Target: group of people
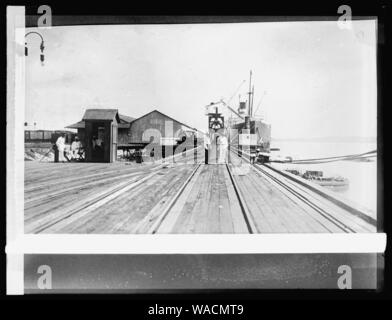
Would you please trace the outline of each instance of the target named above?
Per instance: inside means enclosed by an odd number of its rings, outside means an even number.
[[[216,137],[216,159],[217,163],[225,163],[227,160],[228,149],[228,145],[229,145],[227,137],[224,135],[220,135]],[[205,135],[204,138],[205,159],[205,164],[208,164],[209,158],[209,149],[211,144],[211,140],[209,136],[210,135]]]
[[[55,146],[55,150],[58,154],[58,162],[63,162],[61,163],[68,162],[73,160],[75,161],[79,161],[84,159],[84,151],[83,146],[81,142],[78,137],[77,135],[74,140],[71,144],[69,150],[66,147],[66,137],[65,133],[64,133],[60,135],[56,141]]]
[[[224,135],[219,135],[217,139],[217,162],[220,163],[225,163],[227,162],[228,146],[228,140],[226,136]]]
[[[228,147],[228,140],[226,136],[224,135],[219,135],[216,139],[217,164],[218,163],[224,163],[227,161]],[[209,151],[211,143],[211,141],[210,137],[207,133],[204,137],[205,160],[205,164],[208,164],[209,158]],[[259,148],[251,148],[250,151],[250,163],[255,165],[256,159],[258,159],[261,151]]]

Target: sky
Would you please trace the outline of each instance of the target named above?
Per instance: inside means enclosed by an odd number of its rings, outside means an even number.
[[[227,101],[233,96],[230,105],[236,109],[240,99],[245,101],[248,88],[249,71],[252,70],[255,91],[254,110],[258,106],[257,114],[272,125],[272,138],[364,137],[376,137],[377,119],[376,48],[376,20],[352,21],[352,29],[340,29],[336,21],[302,22],[279,22],[222,24],[69,26],[38,30],[45,38],[45,64],[41,65],[39,57],[39,37],[28,37],[29,55],[26,59],[26,104],[25,117],[30,126],[35,122],[37,129],[59,130],[80,120],[87,108],[116,108],[122,114],[136,118],[156,109],[189,125],[205,131],[207,127],[204,105],[223,98]]]

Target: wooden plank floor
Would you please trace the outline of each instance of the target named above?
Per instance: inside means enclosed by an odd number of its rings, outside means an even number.
[[[248,233],[249,231],[241,205],[245,208],[250,215],[257,233],[315,233],[346,232],[330,219],[288,192],[265,175],[252,169],[244,175],[237,168],[241,159],[231,154],[229,167],[243,200],[241,204],[226,165],[205,165],[178,163],[165,165],[159,164],[131,164],[121,163],[105,164],[83,163],[47,163],[25,162],[25,233],[57,233],[68,234],[75,233],[122,234],[145,233]],[[322,209],[332,211],[335,217],[350,227],[352,232],[375,232],[375,228],[371,228],[365,222],[310,191],[293,185],[303,195],[316,203]]]
[[[73,208],[77,208],[84,205],[91,198],[96,197],[107,190],[116,186],[120,183],[126,183],[131,182],[141,175],[146,174],[158,166],[156,165],[149,165],[137,167],[120,164],[99,164],[71,163],[67,164],[57,163],[47,163],[25,162],[25,232],[29,233],[34,232],[51,222],[56,220],[59,216],[64,215]]]
[[[147,179],[141,184],[136,187],[121,193],[116,197],[102,204],[94,210],[83,210],[69,218],[44,231],[46,232],[73,233],[111,233],[115,234],[126,233],[146,233],[159,215],[164,209],[168,199],[170,199],[182,185],[187,178],[194,167],[193,165],[184,165],[160,170],[162,171]],[[150,212],[155,212],[157,215],[150,215],[146,224],[144,219]]]
[[[293,188],[305,198],[315,204],[323,213],[313,208],[262,173],[252,168],[245,174],[241,174],[239,170],[234,170],[244,162],[234,152],[230,152],[230,167],[241,193],[250,212],[257,229],[261,233],[318,233],[367,232],[376,232],[376,227],[371,225],[312,191],[284,178],[273,172],[268,172],[276,176],[281,181]],[[345,229],[340,226],[343,224],[350,229]]]
[[[226,165],[203,165],[200,168],[198,173],[187,187],[160,227],[157,233],[194,233],[198,234],[211,233],[249,233],[241,210],[238,198],[236,197],[234,189],[229,177]]]
[[[158,214],[172,194],[176,192],[195,167],[195,164],[172,164],[159,169],[157,165],[127,165],[123,163],[107,164],[76,164],[32,163],[28,162],[25,168],[25,233],[32,233],[42,232],[49,233],[124,233],[143,232],[148,226],[138,229],[138,224],[151,210]],[[143,180],[145,180],[133,188],[129,188]],[[95,203],[100,203],[99,207],[95,207]],[[115,190],[116,197],[111,196]]]

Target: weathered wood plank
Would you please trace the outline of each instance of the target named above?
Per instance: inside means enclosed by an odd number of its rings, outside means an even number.
[[[106,203],[87,215],[83,215],[69,222],[64,221],[64,226],[60,231],[64,232],[68,231],[74,233],[133,233],[136,226],[148,213],[160,199],[165,190],[173,192],[181,179],[187,175],[183,167],[181,170],[172,169],[165,173],[157,172],[154,176],[147,180],[137,189],[133,189]]]
[[[376,228],[365,221],[341,208],[327,199],[324,198],[320,195],[304,187],[293,182],[286,178],[280,176],[276,173],[271,171],[272,175],[276,176],[290,186],[294,187],[297,190],[305,197],[317,204],[317,206],[330,214],[333,218],[342,223],[346,225],[350,228],[357,232],[376,232]]]
[[[195,192],[194,187],[202,171],[202,167],[199,167],[197,171],[188,184],[185,188],[183,192],[174,205],[164,220],[163,220],[161,225],[157,231],[157,233],[171,233],[180,215],[180,214],[184,214],[184,211],[190,212],[189,207],[185,210],[184,209],[186,204],[190,203],[194,203],[195,199],[197,196],[197,192]]]
[[[48,233],[146,233],[172,201],[196,165],[180,163],[184,161],[167,165],[165,170],[160,163],[155,163],[132,166],[121,163],[108,164],[80,163],[67,164],[26,162],[25,169],[25,229],[27,233],[42,231]],[[236,193],[225,165],[202,165],[174,204],[159,228],[159,233],[247,233],[248,229]],[[241,173],[239,169],[233,175],[246,207],[250,212],[257,230],[262,233],[317,232],[345,232],[317,211],[269,177],[252,168],[248,173]],[[273,173],[273,176],[278,178],[337,219],[357,232],[374,232],[374,227],[308,189]],[[232,162],[238,165],[242,160],[236,155],[231,153]],[[143,178],[143,183],[137,184]]]
[[[344,232],[344,231],[323,217],[317,212],[302,201],[263,175],[253,169],[245,175],[236,175],[235,177],[239,184],[245,197],[247,205],[251,208],[252,213],[255,219],[259,232],[302,232],[306,233],[319,232]],[[237,155],[231,153],[231,159],[236,163],[241,163]]]
[[[231,219],[231,223],[234,233],[249,233],[249,231],[240,206],[238,201],[236,201],[237,197],[229,175],[226,169],[224,173],[225,182],[227,187],[227,196],[229,200],[228,202],[229,208],[228,208],[230,215],[227,219]],[[225,209],[223,207],[223,212]]]

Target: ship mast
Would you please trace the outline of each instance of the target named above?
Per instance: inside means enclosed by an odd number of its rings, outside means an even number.
[[[253,114],[254,109],[253,111],[254,103],[254,85],[252,85],[252,93],[251,108],[251,117],[252,119],[254,112]]]
[[[250,70],[249,86],[249,90],[248,95],[249,96],[248,101],[248,115],[250,118],[251,114],[251,103],[252,87],[251,83],[252,79],[252,70]]]

